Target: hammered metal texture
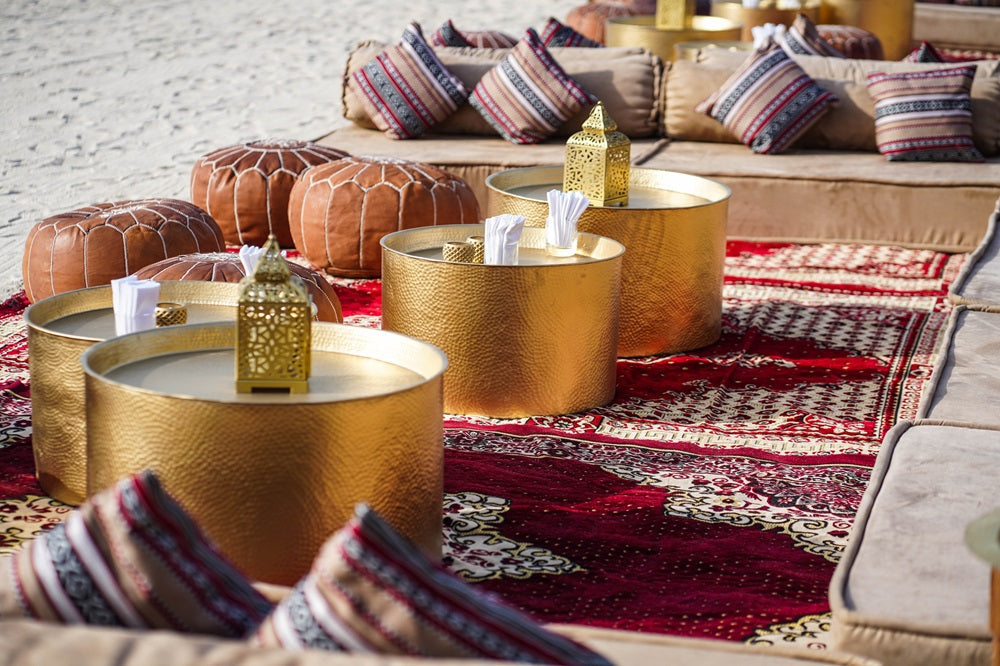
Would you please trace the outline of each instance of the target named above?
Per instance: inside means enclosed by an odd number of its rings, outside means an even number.
[[[630,185],[678,191],[705,198],[706,204],[678,208],[588,207],[578,221],[578,229],[617,240],[627,248],[623,262],[618,356],[630,357],[673,353],[695,349],[715,342],[721,334],[722,291],[729,189],[714,181],[696,176],[666,171],[632,168]],[[488,216],[510,213],[526,216],[526,225],[544,227],[548,207],[546,201],[511,194],[506,190],[523,185],[561,182],[561,167],[537,167],[500,172],[488,178]]]
[[[28,333],[32,407],[32,444],[39,485],[52,497],[68,504],[77,505],[86,498],[86,426],[84,377],[80,364],[80,355],[99,340],[94,338],[66,335],[47,327],[55,320],[78,313],[112,308],[111,286],[102,286],[62,293],[37,302],[27,309],[24,317]],[[161,282],[161,298],[187,304],[199,303],[232,306],[234,320],[238,286],[234,284],[191,282]]]
[[[86,380],[89,447],[88,490],[92,495],[123,476],[145,468],[154,469],[166,488],[243,571],[256,580],[289,586],[299,580],[308,570],[320,546],[349,519],[357,502],[368,502],[403,533],[436,559],[441,555],[443,448],[441,376],[447,362],[439,349],[393,333],[321,322],[313,326],[313,349],[344,352],[384,360],[416,372],[423,379],[411,388],[355,400],[304,402],[295,394],[261,402],[233,401],[221,395],[219,401],[165,394],[110,380],[105,375],[120,364],[187,350],[230,349],[235,341],[235,325],[205,324],[152,330],[94,345],[83,358]]]
[[[444,411],[502,417],[569,413],[605,404],[614,398],[622,249],[618,243],[590,234],[580,234],[579,252],[594,259],[585,263],[502,266],[449,263],[414,254],[415,249],[440,247],[447,241],[483,234],[483,225],[452,225],[400,231],[383,239],[382,327],[433,343],[448,355],[450,366],[444,381]],[[545,248],[544,229],[524,229],[520,247]]]

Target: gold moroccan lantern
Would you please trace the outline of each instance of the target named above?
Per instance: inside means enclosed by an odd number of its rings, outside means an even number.
[[[602,103],[598,101],[580,130],[567,140],[563,182],[563,192],[580,191],[586,195],[593,206],[627,206],[628,194],[630,171],[630,141],[625,134],[617,130],[617,124],[607,112]]]
[[[307,393],[311,364],[311,331],[312,309],[307,290],[300,278],[292,273],[281,253],[276,237],[271,234],[265,244],[255,271],[240,281],[237,321],[236,364],[237,392],[272,391],[298,393]]]

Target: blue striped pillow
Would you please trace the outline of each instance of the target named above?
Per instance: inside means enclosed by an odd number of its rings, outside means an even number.
[[[981,162],[985,159],[973,143],[972,124],[971,88],[977,67],[976,63],[911,72],[894,73],[874,72],[867,76],[867,87],[875,107],[875,136],[879,151],[890,161],[936,161]]]
[[[716,119],[735,136],[755,152],[763,154],[779,153],[785,150],[826,113],[836,97],[816,84],[775,41],[770,41],[751,54],[718,91],[698,105],[695,109]]]
[[[273,607],[214,546],[163,488],[151,472],[142,472],[92,496],[61,524],[28,543],[25,548],[0,562],[0,617],[27,617],[50,622],[167,629],[235,638],[243,637],[259,625]]]
[[[529,28],[525,36],[498,65],[485,74],[470,95],[469,102],[491,126],[506,139],[517,144],[530,144],[542,142],[558,130],[563,123],[586,106],[597,102],[596,98],[569,76],[552,56],[533,29]]]
[[[340,651],[453,658],[497,659],[535,663],[609,666],[608,660],[571,640],[548,631],[518,611],[480,593],[425,556],[366,506],[360,504],[353,519],[324,545],[311,570],[261,626],[253,640],[258,645],[294,649],[315,648]]]
[[[418,24],[413,22],[405,29],[400,43],[387,48],[349,77],[347,83],[348,88],[359,100],[372,122],[389,137],[399,139],[416,138],[455,112],[466,99],[468,93],[461,81],[447,70],[426,41]]]

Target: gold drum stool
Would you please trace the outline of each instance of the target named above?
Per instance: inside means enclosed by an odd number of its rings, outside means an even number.
[[[28,335],[32,406],[32,444],[38,481],[43,490],[56,499],[69,504],[78,505],[86,498],[86,425],[84,375],[80,365],[80,355],[94,344],[116,335],[110,284],[61,293],[39,301],[29,307],[24,314]],[[190,323],[235,320],[238,292],[237,284],[190,281],[162,281],[160,285],[160,299],[185,304]]]
[[[675,44],[688,41],[713,40],[741,40],[742,24],[724,17],[693,15],[690,26],[680,29],[660,29],[655,26],[655,15],[638,15],[608,18],[605,25],[605,46],[639,46],[667,61],[673,60]]]
[[[614,240],[586,233],[579,234],[577,255],[569,257],[551,257],[546,254],[544,229],[525,227],[519,243],[519,265],[489,265],[443,261],[441,248],[448,242],[484,235],[484,225],[445,225],[400,231],[383,237],[382,328],[407,334],[441,347],[451,362],[444,381],[444,411],[504,418],[576,412],[611,402],[615,392],[617,343],[623,246]]]
[[[159,328],[116,338],[92,346],[81,359],[86,378],[88,450],[88,493],[97,493],[126,475],[149,468],[230,559],[253,579],[274,584],[292,585],[306,573],[323,543],[352,516],[355,504],[365,501],[432,557],[440,558],[442,533],[443,453],[441,378],[448,361],[437,347],[390,332],[331,323],[313,323],[309,393],[237,393],[235,379],[235,325],[219,323]]]
[[[698,348],[715,342],[721,334],[722,288],[730,189],[721,183],[698,176],[654,169],[631,168],[629,203],[623,207],[588,207],[578,221],[578,229],[617,240],[627,248],[623,263],[618,356],[630,357],[672,353]],[[506,213],[524,215],[528,226],[544,227],[548,209],[545,193],[551,189],[562,189],[562,167],[534,167],[497,172],[486,179],[488,193],[487,208],[489,217]]]

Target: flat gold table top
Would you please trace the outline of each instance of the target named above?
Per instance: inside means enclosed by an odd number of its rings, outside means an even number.
[[[63,316],[47,323],[45,327],[54,333],[77,337],[90,338],[102,340],[116,336],[114,313],[112,308],[101,308]],[[188,313],[187,323],[192,324],[235,320],[236,308],[232,306],[191,303],[186,305]]]

